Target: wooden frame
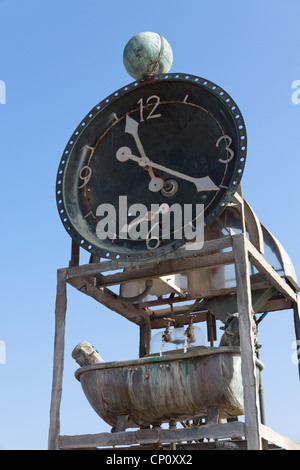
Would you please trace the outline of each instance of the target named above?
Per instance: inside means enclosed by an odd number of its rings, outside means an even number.
[[[142,442],[139,431],[119,432],[112,434],[104,433],[99,435],[69,436],[60,436],[60,406],[62,390],[66,306],[67,302],[66,291],[67,283],[138,325],[140,329],[140,356],[146,355],[149,351],[151,329],[163,327],[163,318],[155,315],[149,305],[137,304],[123,304],[118,297],[108,289],[108,286],[115,285],[134,280],[146,280],[168,274],[182,273],[191,270],[216,267],[234,263],[236,274],[236,289],[223,289],[210,293],[216,296],[231,292],[236,292],[240,319],[239,323],[245,412],[245,423],[209,424],[200,427],[164,430],[159,432],[158,441],[177,442],[208,437],[220,438],[245,436],[248,450],[261,450],[266,439],[286,449],[292,448],[300,450],[300,445],[281,436],[260,423],[255,370],[255,356],[252,325],[253,312],[252,307],[251,290],[262,287],[250,284],[249,260],[267,280],[263,287],[273,286],[282,295],[281,299],[267,301],[268,311],[290,308],[294,308],[294,316],[296,339],[300,341],[300,315],[298,295],[277,273],[266,261],[262,255],[246,237],[245,232],[206,242],[201,250],[181,248],[173,253],[171,259],[163,258],[159,261],[149,261],[140,266],[131,266],[133,269],[106,275],[104,273],[129,266],[115,261],[102,261],[92,259],[90,264],[79,266],[79,251],[72,245],[72,257],[69,267],[58,270],[57,281],[57,292],[55,316],[55,330],[53,376],[51,400],[49,438],[49,449],[78,448],[92,448],[100,446],[123,445]],[[206,321],[208,317],[204,299],[195,311],[196,321]],[[157,438],[149,431],[144,440],[155,443]],[[175,297],[167,301],[173,305],[183,300]],[[175,314],[183,316],[180,307]],[[161,306],[165,303],[165,299],[161,299]],[[231,251],[220,251],[226,248]],[[187,296],[186,300],[193,300]]]
[[[69,436],[60,436],[59,441],[59,448],[64,449],[88,449],[118,445],[131,445],[138,444],[149,445],[159,443],[176,443],[186,441],[195,441],[206,438],[213,439],[223,439],[228,438],[233,439],[240,439],[246,435],[245,423],[237,421],[236,422],[221,424],[208,424],[204,425],[172,430],[161,429],[136,431],[132,431],[113,433],[104,433],[91,435]],[[267,450],[268,446],[267,443],[270,442],[281,448],[288,450],[300,450],[300,445],[293,441],[275,432],[271,429],[261,424],[259,424],[259,430],[263,444],[263,450]],[[242,444],[249,444],[244,440],[239,442]],[[190,448],[197,448],[196,444]]]

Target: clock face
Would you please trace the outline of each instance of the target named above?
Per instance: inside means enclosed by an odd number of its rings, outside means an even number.
[[[70,236],[85,249],[103,258],[130,260],[161,256],[181,245],[196,233],[197,221],[203,220],[206,227],[220,215],[236,191],[243,172],[246,156],[246,129],[241,113],[231,97],[218,86],[202,78],[180,74],[157,75],[152,80],[135,82],[121,89],[94,107],[78,126],[67,145],[59,166],[56,187],[57,204],[61,219]]]

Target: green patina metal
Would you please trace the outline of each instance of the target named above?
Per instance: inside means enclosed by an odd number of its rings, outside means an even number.
[[[242,386],[240,349],[236,347],[228,347],[214,348],[196,347],[185,353],[182,349],[172,353],[166,353],[161,356],[151,356],[135,360],[96,364],[82,367],[76,371],[75,376],[81,383],[82,388],[94,410],[110,425],[115,426],[119,416],[129,415],[128,427],[159,425],[174,419],[178,421],[201,418],[206,416],[208,408],[212,406],[219,406],[221,419],[243,414],[243,390]],[[261,361],[256,361],[259,369],[263,368]]]
[[[128,73],[134,78],[138,80],[144,77],[151,76],[162,73],[167,73],[171,68],[173,60],[173,55],[171,47],[167,40],[157,33],[148,32],[144,32],[134,36],[134,37],[129,40],[125,47],[123,55],[123,63]]]

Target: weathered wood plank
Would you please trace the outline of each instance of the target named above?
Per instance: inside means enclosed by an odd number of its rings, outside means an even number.
[[[232,423],[216,424],[210,424],[192,427],[176,429],[158,429],[159,438],[159,442],[163,443],[167,443],[197,440],[207,438],[219,439],[228,438],[237,438],[245,435],[245,423],[236,421]],[[136,435],[139,431],[126,431],[128,432],[109,433],[105,433],[90,435],[66,436],[61,436],[59,445],[60,449],[92,448],[119,445],[131,445],[139,442]],[[153,443],[158,442],[156,434],[152,439]],[[148,442],[151,442],[151,434],[152,429],[150,429]],[[144,433],[148,430],[143,430]]]
[[[60,436],[59,448],[63,450],[64,449],[87,449],[91,448],[111,446],[120,445],[131,445],[136,443],[136,431],[122,431],[124,432],[112,433],[91,434],[72,436]]]
[[[248,254],[245,234],[233,236],[233,251],[235,259],[235,265],[237,288],[237,301],[239,316],[239,328],[241,351],[241,363],[242,379],[244,391],[244,399],[246,434],[248,450],[261,450],[261,440],[259,426],[259,406],[257,393],[254,342],[254,337],[252,327],[252,304]]]
[[[140,326],[140,336],[139,353],[139,357],[142,357],[150,353],[151,330],[151,323],[149,317],[145,317],[144,319],[144,323]]]
[[[204,306],[204,302],[198,303],[198,301],[196,306],[194,301],[194,304],[185,305],[179,306],[173,306],[172,309],[168,308],[164,308],[153,310],[151,310],[151,319],[164,317],[170,315],[170,313],[175,316],[181,315],[185,315],[188,316],[188,314],[193,314],[200,311],[207,311],[207,306]]]
[[[222,266],[228,264],[233,264],[234,261],[232,251],[228,252],[219,252],[211,254],[206,254],[202,256],[198,256],[193,258],[181,259],[177,259],[160,262],[152,266],[144,268],[137,268],[124,272],[103,276],[103,280],[98,280],[98,285],[103,285],[107,286],[119,284],[125,282],[145,279],[151,279],[165,275],[180,273],[183,273],[190,270]]]
[[[244,436],[246,432],[244,423],[236,421],[232,423],[218,424],[209,424],[198,427],[193,427],[170,430],[158,430],[158,436],[156,435],[151,439],[153,433],[149,432],[148,443],[154,443],[158,442],[165,443],[189,441],[197,440],[207,438],[216,439],[235,438],[239,438]],[[107,433],[70,436],[60,436],[59,445],[59,449],[84,449],[102,447],[106,447],[118,445],[132,445],[138,443],[138,431],[125,431],[127,432]],[[290,450],[300,450],[300,444],[279,434],[270,428],[260,424],[260,430],[262,438],[270,442],[283,449]],[[143,430],[144,435],[148,430]]]
[[[169,298],[160,298],[156,300],[148,301],[141,301],[134,304],[138,308],[144,308],[164,305],[168,305],[178,303],[182,303],[185,301],[189,301],[204,298],[201,296],[187,295],[184,299],[180,296]],[[223,296],[232,294],[236,292],[236,287],[232,287],[226,288],[217,289],[206,291],[205,296],[206,298]],[[270,288],[271,284],[267,281],[263,282],[258,282],[251,284],[251,291]]]
[[[237,421],[233,423],[215,424],[208,424],[201,426],[190,427],[178,429],[171,429],[161,430],[159,440],[161,442],[177,442],[197,440],[206,438],[219,439],[230,437],[234,438],[237,437],[241,437],[245,435],[245,423]]]
[[[268,301],[255,313],[264,313],[262,312],[267,311],[271,312],[274,311],[287,310],[292,308],[293,307],[293,303],[288,299],[284,298],[280,299],[276,299]]]
[[[292,440],[277,433],[277,432],[270,428],[262,424],[260,424],[260,430],[262,438],[270,442],[283,449],[288,450],[300,450],[300,443],[298,443]]]
[[[194,250],[191,245],[180,248],[164,256],[158,258],[141,261],[137,261],[129,263],[126,263],[113,260],[109,261],[103,261],[99,263],[87,264],[79,266],[69,267],[68,272],[68,279],[90,275],[94,275],[100,273],[122,269],[126,267],[137,268],[140,266],[144,267],[148,267],[154,264],[160,263],[183,258],[186,259],[201,256],[212,251],[221,250],[225,248],[231,247],[231,237],[228,236],[221,239],[211,240],[205,242],[201,250]]]
[[[280,276],[268,263],[264,258],[248,240],[246,240],[246,247],[249,253],[249,259],[253,265],[257,268],[259,272],[265,276],[274,287],[286,297],[294,302],[297,302],[298,296],[295,292]]]
[[[260,253],[264,254],[264,246],[263,233],[260,222],[255,213],[247,201],[243,197],[241,193],[241,195],[236,192],[232,200],[233,202],[236,201],[244,208],[244,212],[246,227],[249,234],[249,238],[251,242]]]
[[[294,308],[294,322],[296,341],[296,346],[297,352],[298,364],[299,378],[300,376],[300,300],[298,295],[297,303],[295,303]]]
[[[80,246],[73,240],[72,239],[71,248],[71,258],[69,263],[69,267],[72,267],[79,266],[80,252]]]
[[[104,287],[100,288],[95,286],[87,279],[76,278],[78,279],[69,279],[67,282],[81,292],[93,298],[100,303],[109,309],[114,311],[119,314],[123,316],[129,320],[139,325],[142,324],[146,315],[145,311],[141,309],[137,309],[134,305],[124,304],[118,300],[117,296]]]
[[[57,273],[57,290],[55,314],[55,331],[54,346],[53,369],[53,375],[51,399],[50,414],[50,422],[48,444],[49,450],[53,450],[58,449],[58,445],[60,430],[60,408],[62,393],[62,386],[64,362],[65,329],[65,321],[67,304],[66,285],[66,269],[60,269]]]

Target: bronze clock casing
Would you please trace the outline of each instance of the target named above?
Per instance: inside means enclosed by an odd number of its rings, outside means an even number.
[[[117,236],[101,240],[96,236],[96,228],[99,221],[96,215],[97,207],[101,204],[113,204],[117,209],[119,196],[127,196],[128,204],[141,203],[151,210],[151,204],[199,204],[205,204],[204,218],[206,227],[222,212],[236,191],[244,170],[246,155],[246,129],[241,113],[236,104],[226,92],[213,83],[196,76],[180,74],[157,75],[153,80],[131,83],[109,96],[92,109],[75,130],[65,149],[59,166],[56,185],[56,196],[59,213],[64,226],[71,237],[85,249],[101,257],[124,260],[145,259],[162,255],[183,244],[185,240],[172,237],[172,229],[169,240],[163,240],[159,247],[151,251],[142,240],[121,239]],[[131,160],[121,162],[116,157],[118,150],[124,147],[130,148],[132,154],[141,158],[141,153],[136,141],[130,133],[125,132],[127,116],[138,123],[138,136],[145,152],[150,161],[185,175],[200,178],[208,176],[219,189],[215,191],[198,191],[194,184],[181,178],[175,178],[167,172],[154,169],[154,173],[166,180],[178,180],[178,190],[172,198],[166,197],[161,191],[153,192],[149,190],[150,177],[148,172],[135,161]]]

